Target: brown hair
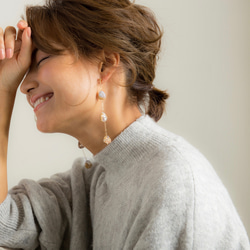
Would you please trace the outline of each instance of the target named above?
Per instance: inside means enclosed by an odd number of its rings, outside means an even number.
[[[27,21],[32,30],[32,36],[35,46],[43,51],[52,54],[60,54],[67,48],[76,54],[87,58],[91,58],[96,55],[102,50],[115,52],[120,54],[121,61],[126,68],[128,93],[132,100],[137,103],[139,108],[147,102],[146,113],[157,121],[160,119],[165,108],[165,101],[168,97],[167,93],[154,87],[153,83],[155,76],[155,69],[158,55],[161,45],[162,32],[156,21],[154,14],[146,7],[132,3],[128,0],[48,0],[44,6],[29,6],[26,10]],[[64,49],[60,49],[55,44],[60,44]]]

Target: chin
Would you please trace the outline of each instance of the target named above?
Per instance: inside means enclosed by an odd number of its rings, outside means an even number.
[[[55,127],[48,124],[49,123],[43,122],[39,122],[39,120],[38,120],[36,125],[38,130],[43,133],[53,133],[57,132],[55,129]]]

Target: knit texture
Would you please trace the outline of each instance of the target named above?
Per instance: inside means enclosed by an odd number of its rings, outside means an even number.
[[[225,188],[209,163],[200,153],[183,139],[161,128],[149,116],[143,116],[133,123],[119,135],[116,139],[103,150],[91,159],[92,169],[86,169],[84,159],[77,159],[70,171],[52,176],[50,179],[43,179],[38,182],[27,180],[21,181],[18,186],[10,190],[8,197],[0,206],[0,246],[27,249],[94,249],[98,250],[163,249],[250,249],[248,236],[240,219]]]

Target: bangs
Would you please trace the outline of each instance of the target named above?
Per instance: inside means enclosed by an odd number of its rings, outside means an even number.
[[[55,10],[51,8],[44,6],[28,6],[26,9],[26,16],[28,24],[32,31],[32,38],[34,45],[36,48],[49,54],[62,54],[64,50],[68,50],[78,55],[77,49],[77,45],[74,44],[74,40],[69,40],[68,35],[63,28],[63,23],[58,23],[58,15],[59,13]]]

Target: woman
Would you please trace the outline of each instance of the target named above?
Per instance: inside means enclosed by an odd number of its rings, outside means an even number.
[[[250,249],[247,235],[227,192],[209,164],[200,153],[181,138],[159,127],[155,122],[161,117],[168,94],[154,87],[153,83],[157,56],[160,48],[162,34],[153,14],[148,9],[125,0],[52,0],[42,7],[27,7],[27,23],[23,21],[19,22],[17,40],[15,41],[15,28],[9,27],[1,34],[0,67],[0,136],[1,140],[0,163],[0,245],[13,248],[32,249],[204,249]],[[7,192],[7,149],[9,125],[16,91],[25,74],[21,88],[36,115],[38,129],[43,132],[59,132],[71,135],[79,141],[79,147],[87,147],[95,156],[89,161],[81,159],[77,160],[70,171],[37,182],[26,180],[21,181],[18,186]]]

